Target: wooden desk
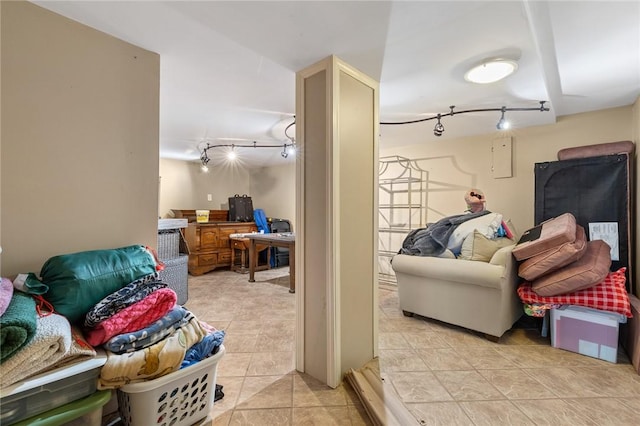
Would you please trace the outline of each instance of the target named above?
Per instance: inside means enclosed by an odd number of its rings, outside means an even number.
[[[295,293],[295,233],[274,233],[272,234],[255,234],[245,235],[245,237],[250,239],[251,243],[249,246],[249,282],[255,282],[254,277],[257,253],[256,245],[260,244],[269,246],[270,247],[283,247],[289,249],[289,262],[290,272],[289,276],[290,286],[289,293]]]

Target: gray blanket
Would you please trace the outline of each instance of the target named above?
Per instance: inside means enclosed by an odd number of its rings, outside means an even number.
[[[429,224],[426,228],[421,228],[413,230],[409,233],[403,242],[402,247],[399,251],[399,254],[403,254],[423,256],[438,256],[444,252],[447,246],[449,238],[458,225],[468,220],[473,219],[491,213],[490,211],[486,210],[476,213],[468,213],[446,217],[433,224]]]

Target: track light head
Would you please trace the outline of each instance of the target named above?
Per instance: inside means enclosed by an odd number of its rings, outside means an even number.
[[[287,158],[289,154],[286,149],[286,148],[281,152],[281,156],[284,158]]]
[[[438,120],[434,128],[433,132],[435,136],[439,137],[443,134],[445,130],[443,125],[442,125],[440,121],[441,116],[442,115],[438,114],[437,119]]]
[[[510,127],[510,123],[509,122],[505,120],[504,115],[505,115],[506,107],[503,106],[501,110],[501,117],[496,126],[497,130],[505,130],[509,128]]]

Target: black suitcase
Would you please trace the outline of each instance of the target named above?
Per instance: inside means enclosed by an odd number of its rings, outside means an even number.
[[[272,257],[275,267],[285,266],[289,265],[289,249],[281,247],[273,247]],[[269,224],[269,228],[271,233],[282,233],[291,232],[291,225],[289,220],[283,219],[272,219]]]
[[[241,196],[236,193],[233,197],[229,197],[229,221],[236,222],[249,222],[254,221],[253,206],[251,197],[245,194]]]
[[[590,241],[590,230],[604,232],[604,240],[614,247],[611,268],[612,272],[626,266],[627,290],[631,292],[633,285],[633,249],[632,245],[633,239],[633,204],[630,159],[627,153],[540,163],[535,163],[535,224],[567,212],[572,213],[576,219],[576,223],[584,227]]]

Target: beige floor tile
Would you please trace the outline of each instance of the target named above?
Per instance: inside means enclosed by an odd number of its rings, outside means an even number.
[[[494,400],[505,399],[505,397],[483,377],[477,371],[467,370],[461,370],[457,371],[434,371],[433,373],[451,395],[456,401],[475,400]]]
[[[422,359],[429,369],[434,371],[441,370],[468,370],[473,369],[473,366],[463,358],[457,354],[457,350],[451,348],[447,349],[435,348],[428,348],[426,349],[417,349],[416,352],[418,356]]]
[[[514,405],[509,401],[469,401],[460,403],[461,407],[473,422],[474,425],[479,426],[510,425],[508,426],[531,425],[536,424],[528,418]]]
[[[225,411],[213,410],[211,414],[212,421],[209,423],[213,426],[228,426],[229,422],[230,422],[233,411],[229,410]],[[206,425],[201,425],[204,426]]]
[[[516,365],[510,360],[500,354],[500,351],[492,347],[460,347],[456,349],[457,354],[464,359],[476,369],[497,369],[516,368]]]
[[[230,334],[258,335],[260,332],[262,324],[262,321],[258,320],[237,320],[234,316],[234,319],[230,323],[228,327],[225,331]]]
[[[378,332],[378,349],[403,349],[410,348],[410,346],[401,333],[395,332]]]
[[[347,406],[347,392],[344,384],[339,385],[336,389],[330,387],[316,379],[308,375],[301,373],[293,374],[293,407],[300,407],[323,406]]]
[[[253,353],[246,374],[247,376],[266,375],[283,375],[288,374],[295,370],[295,361],[294,353],[290,351],[291,352],[259,352]]]
[[[244,379],[244,377],[222,377],[218,376],[215,383],[223,386],[222,392],[224,393],[224,398],[214,402],[213,410],[218,411],[226,411],[234,408],[238,400]]]
[[[380,371],[425,371],[429,370],[425,363],[419,358],[414,350],[381,350],[379,352]]]
[[[415,332],[417,331],[405,332],[403,330],[402,335],[412,348],[416,349],[425,348],[451,348],[446,342],[439,334],[438,332],[428,331],[423,331]]]
[[[449,401],[453,400],[452,396],[438,380],[432,372],[390,372],[389,379],[401,400],[405,403],[427,402],[440,401]]]
[[[618,398],[619,400],[627,406],[634,410],[635,412],[640,413],[640,397],[626,397],[622,398]]]
[[[295,349],[295,337],[289,333],[284,333],[279,335],[275,334],[261,334],[257,336],[256,349],[259,351],[270,350],[285,351],[294,353]]]
[[[586,398],[584,399],[565,399],[565,401],[572,406],[572,408],[582,413],[597,426],[628,426],[640,424],[640,413],[628,406],[618,399],[614,398]]]
[[[493,370],[479,370],[478,372],[490,383],[509,399],[531,399],[556,398],[555,394],[532,376],[528,375],[519,369],[507,369],[503,370],[495,369]]]
[[[572,425],[580,425],[599,426],[590,421],[583,413],[573,408],[571,404],[559,399],[542,399],[538,400],[513,400],[512,403],[522,411],[530,420],[534,421],[536,425],[545,426]]]
[[[279,426],[292,425],[292,408],[278,408],[276,409],[266,409],[244,410],[235,410],[232,415],[229,425],[232,426]]]
[[[543,338],[535,328],[509,330],[497,343],[487,340],[481,334],[419,316],[405,317],[399,307],[397,292],[393,286],[381,286],[379,293],[379,356],[375,364],[388,385],[395,389],[414,416],[426,425],[459,425],[506,424],[567,425],[633,425],[640,410],[640,377],[633,369],[624,351],[620,350],[617,364],[550,347],[549,337]],[[372,425],[357,394],[345,383],[334,390],[308,376],[295,371],[295,294],[288,293],[288,267],[256,273],[257,283],[248,283],[248,276],[221,269],[198,277],[189,277],[189,300],[186,306],[200,319],[219,329],[226,330],[225,344],[227,352],[219,364],[217,382],[224,386],[225,397],[214,404],[208,425],[256,425],[339,424]]]
[[[293,408],[293,425],[326,426],[352,426],[350,415],[348,406],[340,407],[332,407],[325,406],[321,407],[307,407]]]
[[[406,404],[409,410],[421,425],[457,426],[473,426],[473,423],[461,408],[457,402],[431,402],[427,403]]]
[[[227,333],[224,339],[224,345],[227,352],[255,352],[258,336],[249,334],[247,335],[243,334]]]
[[[525,370],[530,376],[534,377],[559,397],[564,398],[599,397],[618,397],[629,396],[629,389],[626,383],[617,381],[620,378],[615,375],[613,369],[600,369],[588,367],[589,368],[560,368],[530,369]]]
[[[240,376],[244,377],[247,373],[247,370],[253,354],[251,353],[227,353],[219,360],[217,372],[218,377],[236,376]]]
[[[246,377],[236,405],[236,409],[276,408],[291,407],[292,405],[293,384],[292,375],[287,375],[283,376],[264,376]]]

